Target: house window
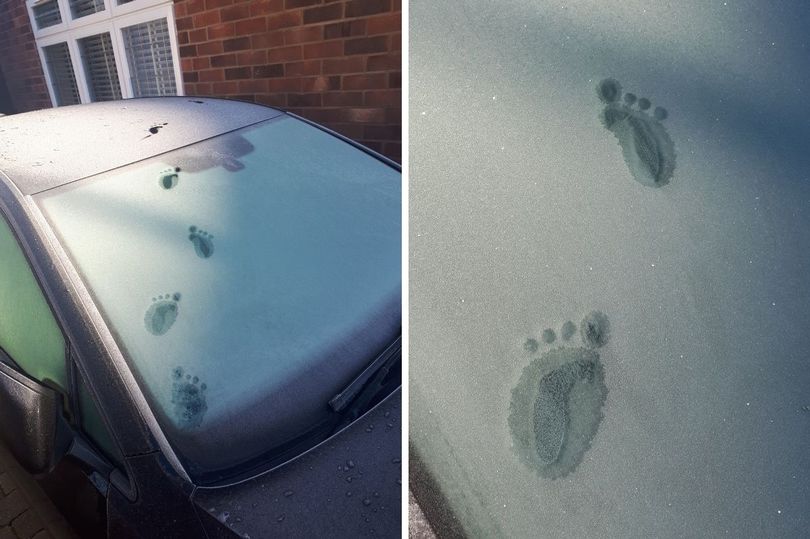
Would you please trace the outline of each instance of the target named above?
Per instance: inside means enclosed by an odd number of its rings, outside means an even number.
[[[58,106],[135,97],[174,95],[183,93],[172,0],[26,0],[32,25],[53,105]]]

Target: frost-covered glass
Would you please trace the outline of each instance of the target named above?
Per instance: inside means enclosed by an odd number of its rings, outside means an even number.
[[[807,52],[810,11],[805,2],[785,1],[777,7],[752,0],[709,2],[465,0],[457,2],[411,1],[410,172],[410,439],[421,480],[410,482],[426,513],[448,537],[459,530],[472,537],[804,537],[810,527],[810,371],[806,354],[810,347],[810,67]]]
[[[298,120],[282,117],[41,194],[37,199],[86,282],[130,362],[169,437],[192,471],[213,471],[256,457],[303,435],[333,418],[328,402],[400,333],[400,172],[335,137]]]

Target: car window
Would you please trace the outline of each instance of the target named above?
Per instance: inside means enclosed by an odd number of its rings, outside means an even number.
[[[79,411],[82,431],[90,438],[101,451],[105,455],[123,471],[124,456],[107,427],[103,419],[96,403],[89,391],[83,377],[77,373],[76,380]]]
[[[17,240],[7,221],[0,216],[0,348],[27,374],[36,380],[54,385],[64,391],[67,387],[65,352],[66,348],[64,338],[35,277]]]
[[[291,446],[314,429],[327,432],[334,415],[327,403],[400,334],[400,175],[397,170],[334,136],[294,118],[282,117],[47,192],[36,197],[94,296],[175,447],[192,470],[218,470],[255,457],[278,446]]]
[[[810,10],[805,2],[663,2],[479,0],[440,2],[411,1],[410,174],[410,433],[412,447],[430,481],[414,485],[416,497],[432,488],[443,495],[442,506],[471,537],[798,537],[807,535],[810,413],[810,330],[810,119],[807,38]],[[441,522],[436,505],[425,503],[425,513]]]

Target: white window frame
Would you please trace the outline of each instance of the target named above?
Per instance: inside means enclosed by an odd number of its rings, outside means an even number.
[[[123,28],[158,19],[165,18],[168,26],[177,95],[184,95],[178,43],[173,4],[172,0],[135,0],[118,6],[117,0],[104,0],[105,10],[72,20],[68,0],[57,0],[62,19],[61,23],[41,30],[37,29],[33,8],[42,0],[25,0],[38,52],[45,76],[46,84],[53,106],[58,106],[43,48],[63,42],[67,43],[81,103],[91,103],[89,88],[81,58],[78,42],[82,38],[106,32],[110,34],[122,98],[130,98],[134,97],[123,35]]]

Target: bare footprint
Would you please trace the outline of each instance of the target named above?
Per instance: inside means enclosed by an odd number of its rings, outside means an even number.
[[[196,254],[201,258],[208,258],[212,256],[214,251],[213,239],[213,235],[210,234],[203,230],[198,229],[195,225],[189,226],[189,239],[194,246]]]
[[[174,417],[179,427],[185,429],[198,427],[202,422],[204,415],[207,410],[206,395],[207,385],[200,382],[199,377],[185,374],[182,367],[176,367],[171,374],[173,380],[171,401],[173,405]]]
[[[667,118],[668,114],[665,108],[656,107],[651,115],[646,112],[651,106],[651,102],[646,98],[637,99],[636,95],[628,92],[623,95],[620,83],[614,79],[609,78],[601,81],[597,87],[597,93],[600,100],[606,104],[601,116],[603,125],[616,136],[622,149],[624,158],[633,177],[641,184],[653,187],[661,187],[669,183],[674,174],[675,164],[675,151],[673,142],[662,122]]]
[[[508,421],[515,450],[522,461],[541,476],[552,479],[563,477],[574,471],[589,448],[601,422],[602,410],[608,391],[604,383],[604,371],[598,354],[594,349],[608,343],[609,321],[603,313],[595,311],[586,316],[581,323],[580,334],[586,347],[561,347],[547,351],[524,368],[518,384],[512,391]],[[564,340],[569,340],[576,331],[573,322],[567,321],[561,330]]]
[[[154,335],[159,336],[163,335],[169,330],[176,320],[179,310],[178,305],[181,295],[178,293],[162,295],[152,299],[152,304],[147,311],[144,318],[145,325],[147,330]]]

